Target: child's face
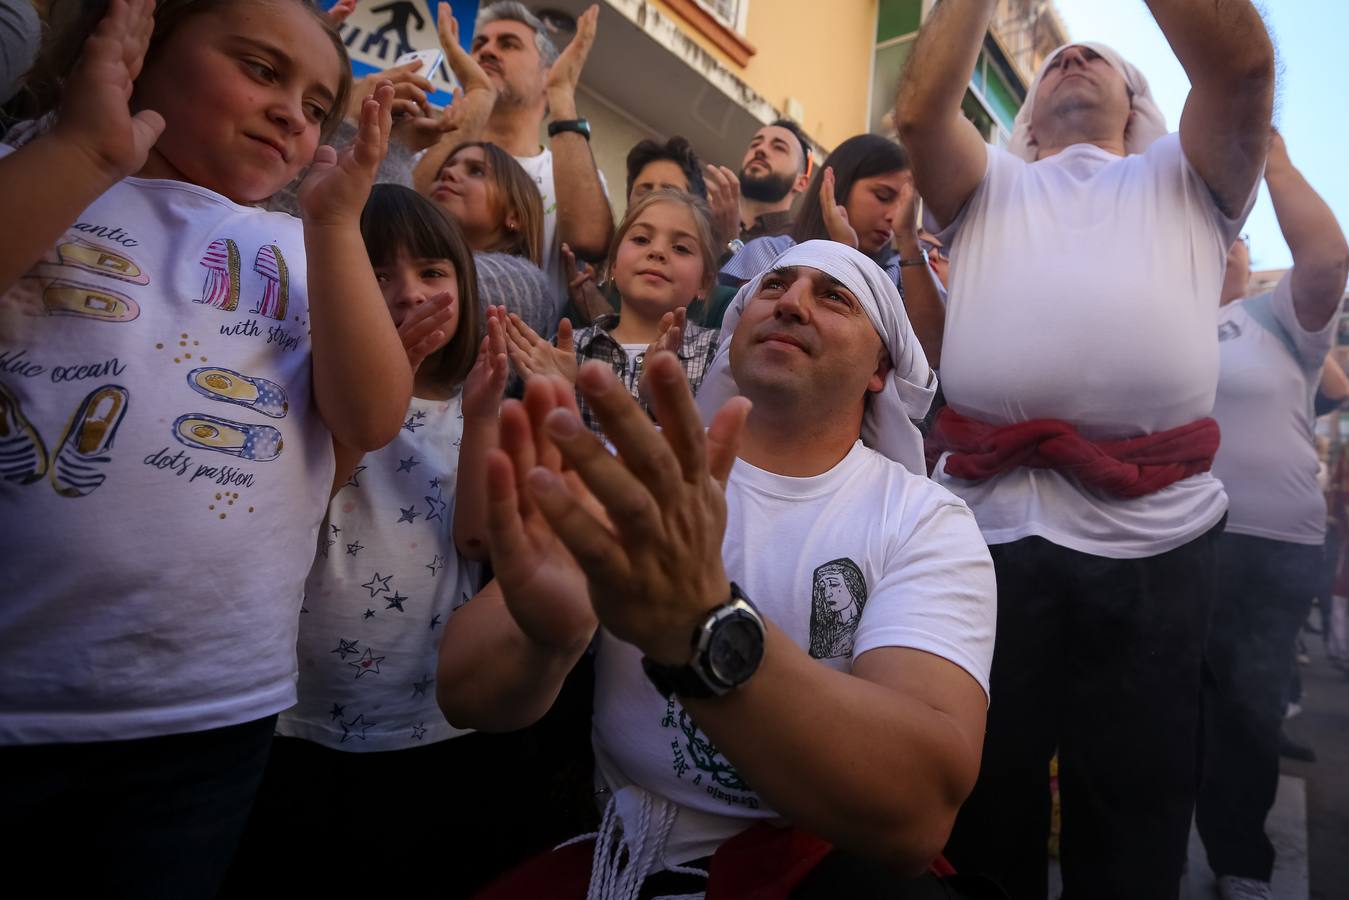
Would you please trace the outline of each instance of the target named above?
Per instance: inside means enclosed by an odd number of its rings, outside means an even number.
[[[242,204],[264,200],[295,178],[313,157],[318,144],[321,124],[339,89],[342,66],[336,49],[315,16],[295,0],[247,0],[187,18],[158,49],[135,84],[133,102],[136,108],[158,110],[168,124],[141,174],[149,177],[172,178],[200,185]]]
[[[455,266],[449,259],[414,259],[401,249],[398,256],[387,264],[373,267],[383,296],[396,326],[400,326],[409,314],[438,294],[446,293],[450,295],[450,318],[443,330],[446,336],[442,346],[454,337],[459,322],[460,308]]]
[[[507,227],[482,147],[466,147],[452,156],[439,172],[430,197],[455,218],[463,230],[471,245],[477,248],[491,245],[501,230]]]
[[[614,263],[612,276],[624,305],[640,305],[649,315],[659,315],[692,302],[703,287],[705,273],[703,257],[692,212],[680,203],[658,202],[644,211],[623,236]]]

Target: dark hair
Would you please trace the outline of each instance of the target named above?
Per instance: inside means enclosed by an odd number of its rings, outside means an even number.
[[[687,139],[676,135],[663,144],[648,139],[637,143],[629,152],[626,162],[627,170],[626,197],[631,197],[634,184],[643,169],[653,161],[672,161],[682,169],[688,183],[688,193],[702,200],[707,201],[707,190],[699,159]]]
[[[796,138],[800,145],[802,153],[802,160],[801,169],[803,173],[810,174],[812,155],[810,142],[799,124],[789,119],[781,118],[768,124],[772,127],[778,127],[790,131]]]
[[[36,118],[59,107],[64,83],[83,52],[84,44],[107,13],[109,0],[53,0],[48,15],[48,22],[59,23],[46,37],[37,58],[25,79],[22,92],[12,101],[12,110],[20,118]],[[186,21],[194,16],[232,5],[238,0],[157,0],[154,11],[154,26],[141,72],[149,66],[165,41]],[[323,27],[338,55],[340,78],[336,97],[321,125],[321,141],[329,141],[343,120],[352,86],[351,66],[345,45],[326,15],[312,0],[293,0],[306,8]]]
[[[835,177],[835,196],[838,203],[845,205],[855,183],[862,179],[909,169],[909,159],[900,145],[887,138],[871,134],[861,134],[848,139],[836,147],[818,169],[805,193],[791,235],[797,243],[818,239],[828,239],[828,234],[819,197],[824,170],[832,167]]]
[[[519,229],[507,232],[507,236],[496,245],[482,249],[486,252],[500,252],[529,259],[537,266],[543,267],[543,253],[544,214],[541,196],[536,182],[512,156],[496,144],[485,141],[472,141],[457,145],[442,165],[437,177],[465,149],[475,147],[482,149],[486,168],[497,199],[503,206],[503,219],[513,213],[519,221]]]
[[[436,204],[408,187],[384,183],[374,185],[360,218],[360,230],[372,267],[393,264],[401,251],[414,259],[448,259],[454,266],[460,308],[457,329],[450,341],[423,363],[423,369],[447,387],[453,387],[463,382],[475,362],[479,345],[482,318],[477,294],[477,276],[473,253],[456,222]]]

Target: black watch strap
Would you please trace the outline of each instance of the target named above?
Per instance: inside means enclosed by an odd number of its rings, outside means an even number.
[[[656,689],[665,697],[679,696],[698,699],[720,696],[740,686],[753,674],[762,658],[764,634],[763,619],[736,583],[730,582],[730,600],[711,611],[691,636],[690,662],[683,665],[668,665],[655,662],[644,656],[642,660],[643,671]],[[728,680],[718,674],[710,658],[711,645],[718,629],[733,619],[757,630],[757,647],[752,643],[752,662],[741,671],[739,675]]]
[[[547,129],[548,136],[551,138],[560,133],[573,132],[582,135],[588,142],[591,135],[591,129],[588,120],[584,118],[576,118],[578,119],[560,120],[550,122]]]

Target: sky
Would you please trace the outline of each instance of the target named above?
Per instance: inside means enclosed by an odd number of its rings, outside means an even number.
[[[1274,119],[1285,138],[1293,162],[1333,209],[1343,227],[1349,225],[1349,98],[1344,90],[1349,81],[1349,0],[1264,0],[1261,5],[1278,53],[1280,78]],[[1072,40],[1097,40],[1109,44],[1143,71],[1172,130],[1177,130],[1190,83],[1142,0],[1055,0]],[[1291,266],[1291,256],[1283,240],[1266,190],[1262,185],[1260,198],[1247,224],[1255,270]]]

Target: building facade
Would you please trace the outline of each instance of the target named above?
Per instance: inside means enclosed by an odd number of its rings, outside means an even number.
[[[578,89],[578,108],[592,123],[592,147],[618,213],[624,210],[625,156],[634,143],[646,138],[686,137],[705,160],[737,169],[749,139],[761,125],[781,116],[798,121],[822,153],[858,132],[893,133],[893,106],[900,75],[924,17],[931,12],[931,0],[705,0],[600,0],[599,32]],[[1029,79],[1044,54],[1064,41],[1064,29],[1048,0],[1002,0],[965,100],[965,111],[990,141],[1005,141]],[[437,47],[433,0],[363,0],[341,31],[359,75],[387,67],[403,52]],[[526,4],[553,29],[559,46],[566,43],[589,0],[526,0]],[[480,0],[452,0],[466,47]],[[434,99],[447,100],[451,76],[443,69],[434,80],[444,90]]]

